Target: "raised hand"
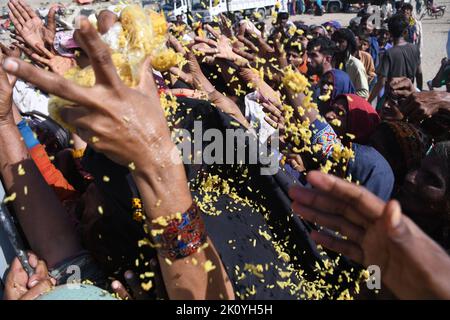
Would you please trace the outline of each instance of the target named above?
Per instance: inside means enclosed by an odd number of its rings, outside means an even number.
[[[204,75],[194,53],[195,51],[200,50],[204,53],[214,53],[218,50],[209,48],[206,44],[201,50],[198,44],[191,47],[191,49],[185,48],[182,45],[174,36],[169,36],[169,42],[172,48],[177,52],[185,57],[187,62],[183,70],[177,67],[172,67],[170,70],[171,73],[181,78],[185,82],[195,88],[195,89],[204,91],[208,93],[214,90],[214,87]]]
[[[115,69],[108,46],[102,41],[96,30],[85,18],[80,18],[80,29],[74,33],[75,40],[89,57],[96,81],[94,87],[82,87],[54,73],[33,67],[29,64],[14,58],[8,58],[3,65],[4,69],[46,91],[73,103],[60,111],[63,120],[75,126],[81,138],[96,150],[104,154],[116,163],[130,167],[131,173],[143,200],[147,219],[151,221],[157,218],[183,212],[192,206],[192,198],[188,187],[186,175],[179,153],[171,139],[170,132],[165,118],[152,72],[150,57],[141,66],[140,82],[137,88],[129,88],[122,82]],[[208,240],[209,248],[192,254],[201,266],[209,260],[219,266],[216,270],[207,274],[198,272],[198,267],[192,264],[188,265],[184,259],[178,259],[169,265],[162,255],[158,255],[165,285],[170,299],[205,298],[218,299],[220,295],[226,297],[235,297],[231,285],[212,243]],[[210,291],[211,281],[214,281],[215,292]]]
[[[386,204],[364,188],[332,176],[318,172],[310,172],[307,177],[308,182],[312,185],[313,189],[295,187],[290,190],[290,196],[293,200],[292,209],[303,218],[345,236],[345,238],[329,231],[313,231],[311,235],[316,242],[332,250],[342,254],[365,266],[375,265],[380,268],[382,280],[399,298],[410,299],[441,298],[449,298],[450,294],[449,269],[450,259],[444,250],[433,241],[408,218],[402,214],[399,204],[394,200]]]
[[[39,44],[37,47],[39,49],[39,53],[32,50],[22,45],[16,44],[17,48],[18,47],[24,52],[32,59],[36,62],[40,64],[48,67],[54,72],[60,75],[64,75],[70,68],[76,66],[76,62],[74,59],[54,54],[48,50],[43,46]]]
[[[10,11],[10,18],[14,25],[16,31],[20,37],[23,42],[35,50],[38,50],[38,45],[44,46],[44,40],[42,34],[42,29],[44,25],[42,21],[36,14],[24,1],[20,0],[11,0],[8,4]]]
[[[64,120],[78,128],[83,140],[90,143],[92,147],[108,156],[113,160],[123,165],[129,165],[132,161],[137,165],[144,166],[152,159],[158,163],[158,153],[148,150],[160,150],[168,153],[167,147],[172,148],[169,131],[161,108],[157,91],[149,65],[150,61],[146,61],[142,68],[141,80],[139,88],[133,89],[126,87],[119,78],[112,62],[108,47],[100,38],[95,29],[84,17],[81,21],[81,27],[74,35],[77,41],[89,57],[96,76],[96,85],[91,88],[82,87],[53,73],[38,69],[20,60],[8,58],[3,67],[9,72],[33,84],[38,88],[74,103],[62,109],[61,114]]]
[[[400,110],[403,114],[409,121],[418,123],[424,120],[435,116],[439,114],[443,114],[450,115],[450,93],[445,92],[441,91],[430,91],[426,92],[416,92],[410,95],[406,101],[405,101],[399,106]]]
[[[48,25],[46,26],[29,5],[23,0],[11,0],[8,4],[10,11],[10,18],[14,25],[16,30],[15,38],[19,41],[28,46],[36,52],[42,53],[40,50],[41,47],[46,47],[52,50],[56,29],[56,24],[55,20],[56,12],[60,5],[52,5],[48,14]]]
[[[416,92],[414,84],[413,84],[409,78],[403,77],[394,77],[396,78],[392,78],[391,82],[389,84],[391,91],[394,95],[402,98],[406,98],[408,97],[415,92]]]
[[[204,27],[216,40],[209,39],[198,37],[194,38],[197,43],[204,43],[216,50],[213,54],[214,59],[223,59],[234,63],[240,66],[244,66],[248,64],[248,60],[239,55],[234,52],[233,47],[232,41],[227,37],[223,35],[217,30],[208,25]]]

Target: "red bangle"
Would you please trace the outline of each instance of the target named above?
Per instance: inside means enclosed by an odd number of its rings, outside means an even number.
[[[162,218],[162,223],[161,218],[152,221],[151,226],[151,231],[154,244],[157,249],[159,254],[172,260],[184,258],[196,252],[206,241],[206,235],[205,226],[197,206],[194,201],[188,210],[177,217],[171,217],[167,219]]]

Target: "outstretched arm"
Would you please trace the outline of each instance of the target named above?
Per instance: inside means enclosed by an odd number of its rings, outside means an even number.
[[[103,43],[95,28],[83,17],[80,21],[80,28],[74,35],[84,52],[88,54],[96,76],[96,85],[89,88],[79,86],[53,73],[43,70],[39,70],[24,62],[16,59],[8,59],[4,65],[8,71],[50,93],[58,95],[75,104],[61,108],[61,115],[64,120],[78,128],[81,138],[89,143],[91,147],[107,156],[114,161],[125,166],[129,166],[143,200],[148,222],[169,217],[177,213],[182,213],[191,207],[192,201],[183,166],[176,148],[171,139],[169,130],[160,103],[159,97],[150,67],[150,59],[146,59],[142,67],[141,81],[137,89],[128,88],[120,79],[113,64],[107,45]],[[191,255],[173,260],[168,259],[164,252],[158,249],[161,268],[170,299],[227,299],[235,297],[231,284],[216,252],[210,240],[207,240],[208,248],[196,251]],[[150,230],[159,231],[150,226]]]

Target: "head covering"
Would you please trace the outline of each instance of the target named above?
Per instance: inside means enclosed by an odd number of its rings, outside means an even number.
[[[337,69],[333,69],[323,74],[323,78],[329,74],[332,74],[333,78],[333,90],[331,98],[333,101],[338,95],[347,94],[351,94],[355,93],[355,89],[351,80],[348,74],[345,72],[341,70]]]
[[[324,32],[324,36],[325,35],[328,33],[326,29],[323,25],[316,25],[314,24],[309,27],[309,31],[311,32],[315,29],[317,28],[321,28]]]
[[[322,27],[323,25],[326,29],[329,26],[334,28],[336,30],[341,29],[342,26],[341,25],[338,21],[334,20],[330,20],[332,21],[328,21],[322,24]]]
[[[384,157],[375,149],[373,147],[356,143],[352,143],[352,149],[355,155],[354,158],[349,161],[348,165],[347,176],[352,178],[352,182],[358,183],[377,196],[387,202],[391,197],[394,186],[395,178],[391,167]]]
[[[341,97],[345,97],[347,101],[347,107],[348,111],[347,116],[347,133],[355,135],[355,139],[352,141],[363,144],[366,143],[368,139],[380,122],[380,117],[372,106],[364,99],[354,94],[346,94],[335,97],[337,98]]]
[[[417,165],[419,165],[421,161],[428,149],[428,140],[426,136],[422,134],[420,130],[412,125],[406,122],[402,121],[393,121],[388,123],[391,129],[394,133],[396,137],[398,143],[402,151],[407,168],[412,168]]]

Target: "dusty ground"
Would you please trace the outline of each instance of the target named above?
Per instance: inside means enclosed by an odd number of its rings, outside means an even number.
[[[425,81],[431,79],[439,69],[440,61],[446,54],[446,48],[448,33],[450,29],[450,1],[438,0],[435,3],[442,5],[447,5],[447,11],[444,17],[437,19],[426,17],[422,20],[424,36],[424,43],[422,64]],[[329,20],[337,20],[344,25],[348,24],[349,20],[355,16],[355,14],[349,14],[339,13],[337,14],[326,14],[321,17],[317,17],[309,15],[304,15],[293,17],[297,20],[302,20],[308,24],[317,24]],[[36,0],[26,0],[35,8],[43,8],[48,7],[49,3],[54,1]],[[119,2],[117,0],[102,2],[98,1],[92,5],[85,5],[84,8],[93,8],[103,7],[115,2]],[[0,0],[1,8],[6,7],[7,0]],[[72,0],[59,0],[58,2],[66,4],[70,4]]]

